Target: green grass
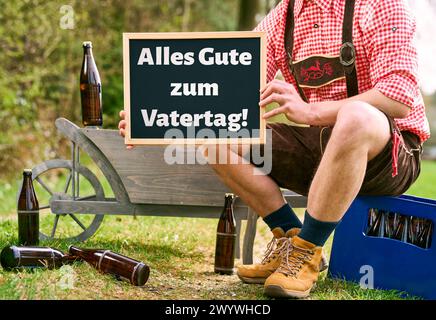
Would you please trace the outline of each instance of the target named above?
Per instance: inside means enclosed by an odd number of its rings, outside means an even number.
[[[76,263],[72,267],[55,270],[39,270],[31,272],[6,272],[0,269],[0,299],[265,299],[262,286],[242,284],[236,276],[221,276],[213,273],[215,233],[217,220],[211,219],[194,219],[120,216],[106,216],[98,232],[85,243],[79,244],[88,247],[103,247],[146,262],[152,268],[150,279],[144,288],[134,287],[127,283],[118,281],[110,276],[100,274],[86,264]],[[358,284],[328,279],[324,273],[310,298],[314,299],[400,299],[405,297],[397,291],[363,290]],[[0,248],[17,242],[17,221],[15,212],[17,183],[0,183]],[[436,197],[436,163],[424,161],[421,176],[408,193],[425,197]],[[269,240],[270,234],[266,226],[259,221],[255,245],[255,255],[260,258],[266,244]],[[67,216],[61,218],[59,234],[67,235],[78,231],[73,221]],[[62,189],[66,178],[58,173],[44,181],[53,189]],[[42,246],[51,246],[66,251],[71,242],[63,240],[41,242]],[[41,215],[41,226],[49,231],[54,217],[44,211]],[[67,288],[61,286],[67,273],[73,281],[71,287]],[[46,202],[47,195],[43,196],[43,191],[39,186],[37,191],[41,203]],[[84,184],[81,192],[85,195],[90,189]],[[326,246],[326,252],[331,250],[331,238]],[[100,181],[104,181],[101,172],[97,172]],[[104,182],[105,191],[109,193],[108,184]]]
[[[411,187],[406,194],[415,195],[427,198],[436,199],[436,161],[423,161],[420,175],[418,179]]]

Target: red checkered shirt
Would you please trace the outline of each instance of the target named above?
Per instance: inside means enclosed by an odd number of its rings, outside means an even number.
[[[416,22],[404,0],[356,0],[356,4],[353,28],[353,41],[356,48],[356,66],[360,93],[375,88],[388,97],[409,106],[411,110],[407,118],[401,119],[395,119],[400,129],[410,131],[419,136],[422,143],[430,137],[430,131],[422,96],[419,89],[417,73],[418,69],[417,52],[414,43],[414,38],[416,30]],[[294,45],[293,58],[295,62],[313,55],[321,55],[338,56],[342,42],[342,29],[344,16],[345,0],[295,0],[294,14],[295,18]],[[295,81],[288,68],[284,40],[287,11],[289,0],[284,0],[275,7],[254,30],[267,32],[267,82],[273,80],[280,69],[286,81],[295,85]],[[310,102],[339,100],[347,98],[346,84],[345,79],[341,79],[319,88],[304,88],[305,94]]]

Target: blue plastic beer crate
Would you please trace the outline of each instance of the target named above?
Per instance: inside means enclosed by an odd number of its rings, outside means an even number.
[[[413,295],[428,299],[436,299],[436,243],[434,236],[436,225],[436,201],[405,195],[398,197],[384,197],[380,196],[374,197],[364,196],[356,198],[335,231],[330,262],[329,277],[359,282],[365,274],[364,270],[372,270],[373,286],[379,289],[394,289],[406,292]],[[415,245],[389,238],[375,237],[366,235],[368,224],[368,214],[370,209],[375,209],[398,213],[402,215],[424,218],[432,221],[434,226],[431,238],[431,243],[429,249],[424,249]]]

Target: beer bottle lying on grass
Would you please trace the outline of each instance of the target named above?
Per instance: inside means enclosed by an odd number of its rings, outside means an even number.
[[[41,268],[52,269],[58,268],[65,264],[69,264],[75,261],[78,258],[63,254],[60,250],[47,247],[28,247],[8,246],[3,249],[0,255],[1,266],[6,270],[17,270]]]
[[[97,249],[86,249],[70,246],[69,249],[69,254],[85,261],[98,270],[103,273],[114,275],[117,279],[130,281],[129,282],[136,286],[143,286],[148,280],[150,270],[148,266],[141,262],[125,256],[113,252],[109,250]]]
[[[103,273],[111,274],[118,278],[127,280],[137,286],[142,286],[147,282],[150,270],[148,266],[141,262],[119,254],[107,250],[83,249],[72,246],[68,249],[70,254],[65,254],[56,249],[47,247],[28,247],[6,246],[0,254],[0,262],[2,267],[7,271],[14,270],[21,270],[41,268],[52,269],[58,268],[66,264],[70,264],[76,261],[85,261]]]

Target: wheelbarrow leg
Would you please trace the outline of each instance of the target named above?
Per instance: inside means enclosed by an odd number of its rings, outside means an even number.
[[[248,211],[246,230],[245,229],[243,248],[243,255],[242,259],[244,264],[252,264],[253,262],[253,250],[254,242],[256,234],[257,222],[258,216],[250,207]]]
[[[241,251],[240,247],[240,243],[241,227],[241,221],[240,219],[236,219],[236,237],[235,254],[235,258],[238,259],[239,259],[241,255],[240,252]]]

